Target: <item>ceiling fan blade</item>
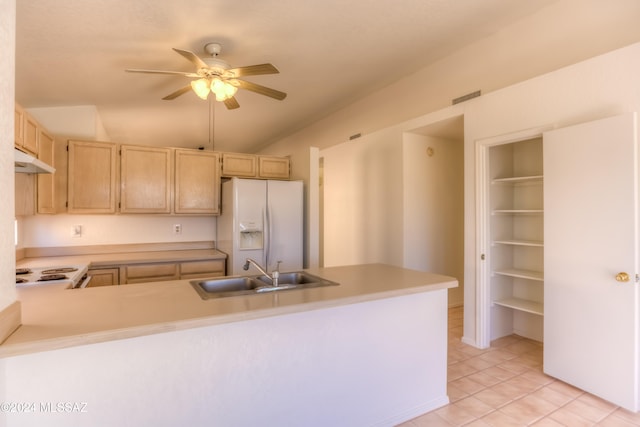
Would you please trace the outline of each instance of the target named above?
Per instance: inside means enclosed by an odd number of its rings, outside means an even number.
[[[240,108],[240,106],[237,100],[233,97],[232,97],[223,101],[228,110]]]
[[[249,90],[263,95],[271,97],[278,100],[283,100],[287,95],[286,93],[270,88],[250,82],[238,79],[230,79],[229,81],[232,85],[237,86],[243,89]]]
[[[178,97],[191,90],[191,85],[187,85],[168,95],[161,99],[166,100],[172,100]]]
[[[229,73],[231,77],[238,77],[254,75],[276,74],[280,72],[270,63],[266,63],[264,64],[259,64],[250,66],[240,67],[230,69],[225,73]]]
[[[192,52],[175,48],[172,49],[187,59],[191,62],[196,65],[197,69],[204,68],[208,68],[208,65],[200,58],[197,55]]]
[[[155,70],[137,69],[125,69],[126,72],[141,73],[160,74],[181,75],[189,77],[199,77],[197,74],[188,72],[176,71]]]

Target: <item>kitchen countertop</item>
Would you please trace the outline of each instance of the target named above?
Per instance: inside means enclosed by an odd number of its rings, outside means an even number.
[[[97,254],[79,255],[71,255],[48,257],[24,258],[16,262],[17,267],[46,267],[83,264],[89,265],[93,268],[107,266],[144,263],[163,262],[175,262],[220,259],[225,259],[227,255],[215,249],[191,249],[189,250],[174,250],[131,252],[124,252]]]
[[[363,302],[379,299],[449,288],[457,286],[457,280],[451,277],[401,268],[383,264],[362,265],[307,269],[309,273],[340,283],[339,286],[272,292],[254,295],[202,300],[188,280],[179,280],[68,290],[65,285],[47,284],[29,287],[17,287],[17,293],[22,309],[22,324],[0,347],[0,357],[4,357],[119,339],[128,338],[177,330],[233,322]]]

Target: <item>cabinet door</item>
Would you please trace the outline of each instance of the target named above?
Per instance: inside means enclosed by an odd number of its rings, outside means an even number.
[[[56,213],[55,206],[55,174],[37,174],[37,213],[42,214],[52,214]],[[39,153],[38,158],[46,163],[55,167],[54,156],[54,137],[46,132],[42,129],[39,130]]]
[[[161,148],[121,145],[121,163],[120,180],[121,184],[120,207],[120,213],[170,213],[171,209],[171,149]]]
[[[15,103],[14,130],[15,133],[14,144],[15,147],[22,147],[24,144],[24,119],[25,113],[21,106]]]
[[[228,177],[257,177],[257,168],[256,157],[255,155],[234,153],[222,153],[222,175]]]
[[[15,216],[17,217],[34,215],[35,211],[35,178],[34,174],[16,173],[15,176]]]
[[[39,126],[35,119],[29,115],[25,113],[23,121],[24,131],[23,149],[37,156],[38,152],[38,144]]]
[[[119,268],[115,267],[114,268],[110,268],[90,269],[88,272],[89,276],[91,276],[91,280],[87,286],[88,287],[111,286],[119,284]]]
[[[277,157],[259,156],[259,178],[278,179],[289,179],[290,171],[290,162],[288,158],[282,157]]]
[[[116,171],[117,153],[115,144],[100,142],[69,141],[68,148],[68,213],[115,213],[117,196],[116,189],[117,176]]]
[[[545,286],[544,295],[545,317],[544,372],[632,411],[638,411],[638,341],[637,228],[638,211],[636,117],[633,113],[547,132],[544,136],[544,196]],[[628,280],[617,274],[621,272],[628,273]]]
[[[175,150],[175,197],[174,212],[182,214],[219,214],[220,176],[220,167],[219,154],[215,152],[206,152],[195,150]]]

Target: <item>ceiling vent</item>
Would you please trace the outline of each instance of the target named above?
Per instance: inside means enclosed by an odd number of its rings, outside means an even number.
[[[467,101],[476,97],[479,97],[481,94],[481,90],[476,90],[478,91],[472,92],[470,93],[454,99],[452,101],[452,105]]]

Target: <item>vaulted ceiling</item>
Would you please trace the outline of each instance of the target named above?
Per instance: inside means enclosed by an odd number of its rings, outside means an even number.
[[[236,96],[241,108],[228,111],[221,102],[214,102],[214,139],[217,150],[249,152],[290,133],[469,44],[551,4],[556,0],[326,0],[317,2],[293,0],[264,0],[249,2],[234,0],[47,0],[18,0],[17,5],[16,100],[27,108],[62,106],[95,105],[110,139],[122,143],[191,147],[206,145],[209,140],[209,103],[189,92],[171,101],[161,100],[164,96],[189,83],[189,78],[177,75],[153,75],[126,73],[125,68],[193,71],[194,65],[171,49],[180,48],[205,56],[203,48],[208,41],[222,43],[221,57],[234,67],[271,62],[280,74],[246,77],[250,81],[288,93],[283,102],[241,89]]]

